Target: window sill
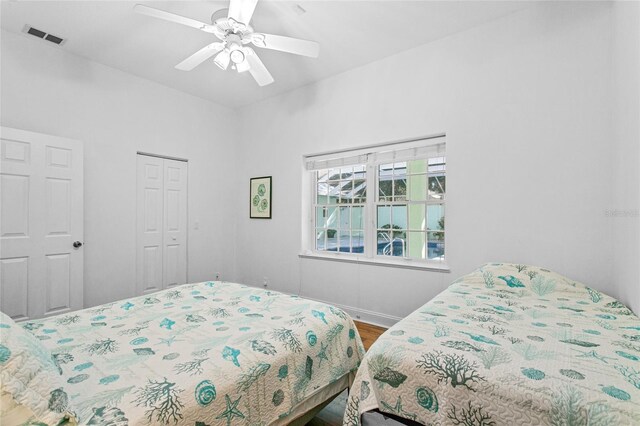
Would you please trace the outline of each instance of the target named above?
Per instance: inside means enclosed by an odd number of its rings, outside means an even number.
[[[437,272],[449,273],[451,269],[444,263],[428,263],[417,260],[403,259],[375,259],[356,256],[349,254],[322,254],[315,252],[306,252],[298,255],[299,258],[341,262],[378,266],[389,267]]]

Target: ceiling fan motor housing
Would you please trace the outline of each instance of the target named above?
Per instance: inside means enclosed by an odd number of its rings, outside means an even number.
[[[212,24],[216,25],[216,21],[222,18],[226,19],[228,16],[229,9],[228,8],[224,8],[216,11],[211,15],[211,20]]]
[[[220,9],[212,14],[211,19],[213,25],[218,29],[220,34],[237,34],[242,37],[249,34],[253,33],[253,28],[247,23],[238,22],[232,18],[228,17],[228,13],[229,9]]]

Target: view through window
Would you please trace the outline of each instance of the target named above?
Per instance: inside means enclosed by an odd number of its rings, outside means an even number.
[[[314,189],[313,205],[314,219],[314,251],[319,252],[332,252],[362,254],[372,258],[405,258],[438,262],[443,262],[445,258],[445,223],[446,157],[444,151],[444,142],[411,148],[379,147],[374,151],[356,155],[347,153],[343,156],[333,155],[329,160],[307,161],[307,167],[313,175]]]

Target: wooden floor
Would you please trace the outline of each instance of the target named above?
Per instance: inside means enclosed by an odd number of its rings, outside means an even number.
[[[380,335],[386,331],[386,328],[381,327],[374,325],[358,321],[354,321],[355,324],[362,339],[364,347],[368,351],[371,345],[377,340]]]
[[[344,391],[308,423],[307,426],[341,426],[348,393]],[[358,321],[354,321],[362,340],[365,350],[369,350],[370,346],[377,340],[380,335],[386,331],[386,328],[381,327],[365,323]]]

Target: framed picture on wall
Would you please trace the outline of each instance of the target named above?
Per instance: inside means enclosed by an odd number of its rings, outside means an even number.
[[[250,178],[250,218],[261,219],[271,219],[272,213],[272,176],[267,176],[265,177]]]

